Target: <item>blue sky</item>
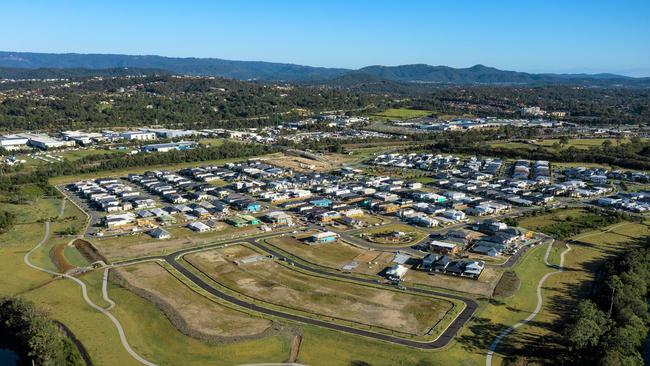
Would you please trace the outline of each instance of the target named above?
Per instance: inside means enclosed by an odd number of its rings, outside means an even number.
[[[615,1],[526,0],[514,1],[486,0],[411,1],[356,0],[299,0],[197,1],[97,0],[75,1],[1,0],[0,9],[0,50],[11,51],[145,54],[186,57],[214,57],[228,59],[285,62],[318,66],[355,68],[373,64],[392,65],[418,63],[467,67],[478,63],[505,69],[533,72],[612,72],[638,76],[650,76],[650,1],[623,0]]]

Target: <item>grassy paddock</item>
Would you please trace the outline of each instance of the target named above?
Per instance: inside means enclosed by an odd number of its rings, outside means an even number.
[[[375,117],[383,119],[409,119],[426,116],[431,114],[431,111],[420,110],[405,108],[392,108],[379,113],[372,114],[371,117]]]

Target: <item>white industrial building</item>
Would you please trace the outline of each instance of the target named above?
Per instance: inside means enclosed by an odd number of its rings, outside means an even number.
[[[8,135],[0,137],[0,147],[1,147],[7,150],[17,150],[27,148],[29,139],[25,137],[17,135]]]
[[[66,141],[54,138],[44,134],[28,133],[21,134],[15,135],[17,136],[28,139],[27,145],[44,150],[53,148],[57,148],[73,146],[75,145],[74,141]]]
[[[80,145],[87,145],[91,144],[96,141],[100,141],[106,139],[103,134],[95,132],[73,131],[65,131],[60,133],[64,140],[69,141],[73,141]]]
[[[154,132],[140,131],[129,131],[127,132],[123,132],[119,133],[119,137],[129,140],[149,141],[157,139],[156,138],[156,133]]]

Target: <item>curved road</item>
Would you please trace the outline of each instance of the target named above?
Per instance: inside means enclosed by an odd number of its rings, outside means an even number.
[[[559,269],[557,271],[546,273],[540,280],[537,286],[536,292],[537,296],[537,304],[535,309],[529,316],[503,331],[497,336],[489,347],[486,359],[486,366],[491,366],[494,352],[501,341],[509,334],[516,329],[534,319],[541,310],[543,304],[542,287],[545,281],[552,275],[563,272],[564,257],[572,248],[566,243],[567,249],[561,253],[559,266],[552,265],[548,262],[548,258],[552,249],[553,241],[551,241],[544,256],[544,262],[548,267],[557,268]]]
[[[88,296],[86,284],[82,281],[74,277],[64,273],[60,273],[36,266],[29,259],[30,255],[47,241],[50,231],[50,223],[48,220],[45,224],[45,234],[42,240],[38,244],[25,254],[23,259],[25,264],[34,269],[55,276],[69,279],[79,284],[82,290],[82,296],[88,305],[107,316],[114,324],[118,331],[122,345],[132,357],[142,364],[149,366],[155,366],[157,365],[143,358],[132,349],[127,341],[125,333],[119,321],[107,310],[95,304]],[[106,298],[109,303],[113,302]]]
[[[478,307],[478,302],[458,295],[412,287],[404,288],[407,290],[416,293],[458,300],[464,303],[465,307],[461,312],[443,332],[439,337],[432,341],[422,342],[350,327],[329,322],[283,312],[256,305],[240,299],[223,292],[207,283],[201,278],[178,262],[179,258],[191,252],[196,252],[240,242],[246,242],[278,258],[284,258],[285,255],[257,242],[256,240],[274,235],[267,235],[263,237],[251,238],[206,246],[202,248],[188,248],[163,256],[153,256],[115,263],[116,267],[150,260],[164,260],[199,287],[217,297],[242,307],[268,315],[292,321],[313,325],[357,335],[421,349],[436,349],[446,346],[472,316]],[[376,280],[360,278],[311,267],[298,262],[290,262],[296,267],[314,273],[366,284],[379,285]]]

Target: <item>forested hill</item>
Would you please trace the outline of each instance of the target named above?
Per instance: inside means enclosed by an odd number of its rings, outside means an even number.
[[[126,67],[105,69],[73,68],[40,68],[36,69],[7,67],[0,67],[0,79],[65,79],[95,77],[114,77],[133,76],[160,75],[169,74],[169,71],[158,69],[130,68]]]
[[[103,54],[58,54],[14,52],[0,52],[0,67],[27,68],[64,68],[108,69],[130,67],[128,68],[160,69],[179,74],[210,76],[216,76],[234,79],[247,80],[255,79],[266,80],[302,81],[327,79],[339,76],[347,72],[347,69],[323,68],[290,64],[252,61],[235,61],[212,58],[179,58],[150,55],[137,56],[133,55]]]
[[[650,78],[634,78],[611,74],[536,74],[513,71],[506,71],[481,65],[477,65],[467,68],[454,68],[446,66],[434,66],[422,64],[391,66],[370,66],[355,70],[340,68],[315,67],[291,64],[255,61],[236,61],[213,58],[189,58],[167,57],[152,55],[85,54],[62,54],[13,52],[0,51],[0,67],[28,69],[103,69],[112,70],[128,68],[164,70],[170,73],[189,75],[212,76],[244,80],[281,81],[344,86],[387,82],[433,84],[555,84],[650,87]]]

